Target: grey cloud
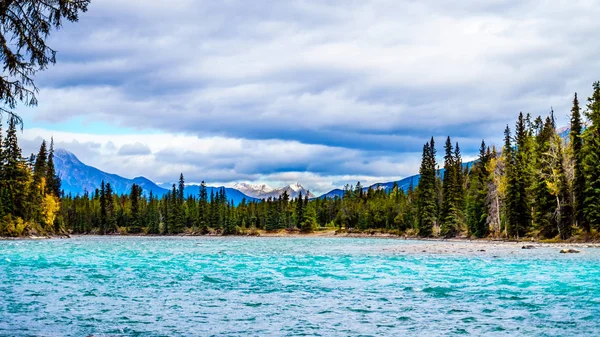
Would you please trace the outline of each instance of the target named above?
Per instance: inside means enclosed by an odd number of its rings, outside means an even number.
[[[149,147],[139,142],[137,142],[133,144],[126,144],[122,146],[121,147],[118,152],[118,155],[123,156],[128,156],[147,155],[152,153]]]
[[[44,121],[58,123],[71,119],[100,120],[133,129],[149,129],[207,137],[213,135],[250,139],[279,139],[324,147],[294,158],[287,152],[263,155],[260,148],[247,148],[247,155],[220,150],[205,156],[184,152],[155,154],[161,164],[178,163],[155,174],[162,179],[176,170],[189,169],[197,178],[238,179],[306,170],[322,176],[349,174],[356,176],[394,176],[415,173],[414,161],[428,137],[435,135],[441,145],[447,134],[460,141],[464,155],[475,154],[482,138],[489,144],[500,144],[505,124],[513,125],[519,111],[545,115],[552,105],[560,122],[566,122],[573,91],[585,97],[600,73],[600,44],[596,42],[600,24],[600,6],[594,1],[541,3],[537,1],[464,1],[459,4],[442,1],[399,1],[377,0],[358,2],[338,1],[230,1],[226,2],[179,0],[163,2],[105,0],[94,2],[78,24],[69,24],[49,41],[59,51],[58,64],[39,76],[41,106],[29,113]]]

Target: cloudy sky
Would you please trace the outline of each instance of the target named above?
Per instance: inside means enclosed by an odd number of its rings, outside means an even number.
[[[519,111],[545,115],[553,106],[560,123],[565,124],[574,91],[587,98],[593,81],[600,79],[600,1],[476,1],[329,0],[311,1],[94,0],[78,24],[69,24],[51,36],[50,45],[58,51],[58,63],[38,76],[40,106],[18,110],[26,124],[21,140],[26,154],[35,151],[40,138],[53,136],[57,145],[75,153],[83,162],[126,177],[145,176],[157,182],[174,181],[181,171],[191,183],[205,180],[213,185],[250,181],[281,185],[298,181],[316,194],[360,180],[364,184],[394,180],[418,172],[422,144],[433,134],[441,145],[447,134],[460,143],[465,157],[472,159],[482,138],[499,145],[506,123],[513,125]]]

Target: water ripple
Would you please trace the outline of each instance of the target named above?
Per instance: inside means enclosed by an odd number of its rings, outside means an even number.
[[[491,335],[496,336],[595,336],[600,335],[597,319],[600,315],[600,250],[586,249],[585,254],[566,257],[551,249],[528,251],[500,249],[469,254],[452,254],[444,243],[392,240],[304,238],[186,238],[82,237],[68,240],[26,241],[0,242],[0,336],[109,336],[114,335],[137,336],[263,336],[267,335],[354,336],[406,335],[417,336]]]

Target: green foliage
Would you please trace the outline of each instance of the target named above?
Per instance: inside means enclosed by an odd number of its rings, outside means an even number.
[[[583,144],[583,127],[580,109],[577,94],[575,93],[573,101],[573,106],[571,112],[570,137],[570,145],[572,150],[573,168],[573,175],[574,175],[572,187],[573,193],[573,203],[574,215],[576,223],[587,232],[589,233],[590,229],[590,224],[586,219],[584,213],[584,205],[586,182],[583,163],[584,159]]]
[[[77,21],[80,13],[86,11],[90,1],[86,0],[73,1],[69,0],[3,0],[0,4],[0,24],[2,28],[0,35],[0,58],[3,62],[3,74],[0,78],[0,101],[6,107],[0,107],[0,114],[7,111],[12,117],[17,118],[10,110],[15,108],[18,100],[27,105],[37,105],[36,95],[37,89],[34,83],[33,78],[37,71],[45,69],[50,64],[55,63],[56,52],[45,43],[52,29],[61,27],[63,20]]]
[[[578,101],[574,100],[571,141],[567,148],[556,133],[553,114],[545,118],[519,115],[514,140],[507,125],[501,158],[482,141],[478,158],[469,169],[463,170],[459,146],[448,138],[445,145],[444,174],[440,177],[437,170],[435,144],[433,138],[424,145],[419,184],[403,192],[396,183],[389,191],[376,186],[364,188],[360,182],[353,186],[345,186],[342,197],[309,200],[306,195],[292,200],[286,192],[277,198],[249,202],[245,200],[236,206],[229,202],[224,188],[212,190],[209,197],[204,181],[200,186],[198,196],[184,197],[185,182],[182,174],[171,190],[160,199],[151,194],[146,198],[140,186],[134,184],[129,195],[115,195],[110,184],[103,182],[98,190],[78,196],[67,195],[58,200],[55,188],[47,184],[54,174],[50,170],[53,147],[51,142],[49,153],[43,143],[38,154],[28,162],[23,159],[16,140],[16,120],[9,121],[6,137],[0,132],[0,204],[1,234],[11,236],[34,232],[41,233],[102,233],[195,234],[220,233],[224,235],[236,235],[267,230],[297,229],[308,234],[318,227],[337,226],[339,232],[384,232],[429,237],[438,233],[444,237],[453,237],[465,231],[472,236],[481,238],[490,235],[501,235],[503,225],[508,237],[522,238],[527,235],[539,235],[540,239],[567,239],[598,232],[600,220],[600,84],[596,82],[585,113],[590,122],[584,132],[578,116]],[[578,191],[579,179],[584,182],[584,192]],[[584,226],[591,224],[591,232]]]
[[[551,144],[556,134],[550,117],[548,117],[536,137],[536,157],[535,168],[536,176],[534,181],[533,190],[534,199],[533,206],[533,219],[534,227],[541,237],[546,238],[554,238],[558,233],[557,219],[555,215],[557,206],[556,203],[556,198],[550,188],[550,183],[552,185],[555,166],[553,158],[550,152]]]
[[[590,123],[583,135],[584,140],[583,159],[583,164],[585,180],[585,185],[583,205],[584,223],[589,223],[593,229],[600,230],[600,82],[595,82],[593,86],[594,91],[592,95],[588,100],[586,115]]]
[[[490,179],[488,168],[491,158],[491,153],[483,140],[480,149],[479,156],[472,169],[469,176],[469,182],[468,186],[466,207],[467,217],[468,232],[476,237],[481,238],[489,235],[489,227],[487,222],[488,214],[487,202],[488,190],[488,186]]]
[[[531,176],[533,158],[532,149],[532,138],[531,131],[527,129],[525,117],[520,113],[516,127],[516,148],[513,148],[511,133],[507,125],[505,132],[505,142],[503,150],[504,161],[506,166],[506,181],[507,179],[505,210],[507,225],[507,231],[509,236],[518,238],[527,235],[531,229],[531,212],[530,204]]]
[[[437,215],[438,209],[436,187],[436,161],[435,157],[436,153],[435,148],[435,143],[432,137],[431,141],[425,144],[423,148],[422,162],[420,170],[420,181],[418,187],[418,231],[420,236],[425,237],[433,236],[433,228],[437,221]]]

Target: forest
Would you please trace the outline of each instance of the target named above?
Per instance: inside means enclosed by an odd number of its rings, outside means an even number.
[[[354,186],[346,186],[342,197],[309,199],[305,196],[293,199],[286,194],[260,201],[243,201],[238,205],[229,202],[224,189],[208,195],[204,181],[199,187],[197,196],[184,197],[185,180],[182,174],[170,192],[161,197],[145,193],[140,186],[134,184],[129,194],[116,195],[108,183],[82,195],[64,195],[60,189],[60,179],[55,173],[53,161],[53,141],[48,151],[46,141],[42,143],[38,154],[23,159],[17,140],[16,119],[10,118],[0,151],[0,236],[64,234],[134,234],[167,235],[182,234],[255,235],[261,231],[285,231],[308,233],[324,228],[335,229],[339,232],[370,233],[377,231],[409,236],[450,238],[455,237],[560,240],[584,240],[597,239],[600,225],[600,82],[594,82],[592,94],[582,109],[575,93],[570,114],[569,134],[558,135],[553,111],[545,117],[519,113],[514,129],[506,125],[503,147],[488,146],[482,141],[477,160],[468,165],[463,163],[459,145],[448,137],[443,147],[443,163],[438,164],[436,145],[433,138],[424,144],[418,184],[405,191],[395,185],[392,189],[372,188],[364,189],[359,182]]]

